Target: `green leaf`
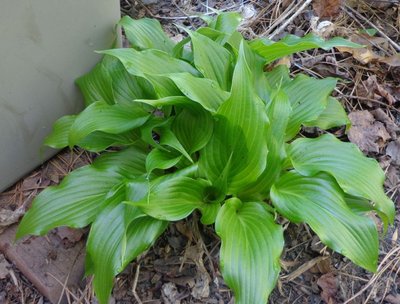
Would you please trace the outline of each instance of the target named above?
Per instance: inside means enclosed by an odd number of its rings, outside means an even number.
[[[223,102],[229,98],[229,93],[222,90],[219,86],[217,82],[210,79],[202,78],[195,77],[190,74],[186,73],[182,73],[178,74],[173,74],[169,76],[174,82],[184,95],[190,99],[198,103],[202,106],[207,110],[211,112],[215,113]]]
[[[119,191],[120,193],[115,195],[104,210],[97,216],[96,220],[92,223],[87,243],[87,251],[90,257],[90,270],[94,275],[93,284],[96,296],[100,303],[107,303],[112,290],[114,277],[121,262],[121,243],[124,236],[125,228],[124,216],[127,208],[134,208],[121,203],[125,197],[125,191]]]
[[[109,201],[113,197],[115,190],[125,178],[131,178],[145,173],[144,162],[145,164],[145,154],[137,148],[133,147],[116,153],[109,153],[98,158],[93,164],[77,169],[64,178],[60,185],[47,188],[36,197],[32,204],[32,206],[25,215],[18,228],[17,235],[17,239],[27,234],[42,235],[55,227],[66,226],[77,228],[83,227],[91,223],[102,210],[108,205]]]
[[[89,106],[77,116],[71,127],[69,137],[69,145],[72,146],[78,143],[88,135],[96,131],[101,131],[112,134],[122,133],[140,126],[144,124],[149,118],[150,114],[145,111],[141,108],[139,103],[121,104],[110,105],[100,101],[93,103]]]
[[[175,151],[166,151],[155,148],[148,155],[146,159],[146,169],[148,173],[151,173],[153,170],[158,169],[168,169],[174,166],[182,159],[182,155],[179,153]]]
[[[383,190],[383,184],[385,177],[384,173],[380,167],[376,160],[365,157],[355,144],[342,142],[330,134],[325,134],[318,138],[312,139],[308,139],[304,138],[296,140],[288,146],[288,154],[295,169],[303,175],[310,176],[317,174],[319,172],[326,172],[332,175],[337,181],[340,186],[346,193],[368,199],[375,203],[375,208],[383,218],[384,222],[393,222],[394,218],[394,204],[385,194]]]
[[[166,53],[155,49],[145,50],[140,52],[133,49],[112,49],[99,52],[100,53],[111,55],[119,59],[130,74],[146,78],[146,75],[164,75],[174,73],[189,73],[195,76],[200,76],[199,72],[188,63],[184,61],[174,58]]]
[[[177,176],[179,177],[161,179],[161,183],[156,179],[151,185],[147,196],[140,200],[135,202],[126,202],[138,207],[145,213],[160,220],[176,221],[184,218],[188,216],[196,209],[203,211],[209,208],[214,208],[213,204],[204,202],[204,198],[205,190],[210,186],[209,182],[199,179],[195,179],[183,176]]]
[[[234,72],[232,86],[232,90],[230,98],[221,105],[215,117],[214,133],[211,139],[204,149],[200,151],[199,167],[202,173],[205,174],[210,181],[215,182],[224,170],[230,161],[230,170],[228,180],[228,194],[236,193],[256,180],[264,170],[266,165],[266,159],[268,151],[266,143],[266,131],[268,124],[268,119],[263,103],[254,92],[252,75],[246,59],[246,45],[244,41],[241,46],[239,59]]]
[[[45,139],[44,144],[53,148],[59,149],[62,148],[67,147],[69,144],[69,140],[68,140],[71,127],[76,119],[76,115],[67,115],[60,118],[54,123],[52,131]]]
[[[346,125],[347,128],[349,128],[351,123],[347,116],[347,115],[343,107],[338,100],[332,97],[328,97],[328,102],[326,107],[324,111],[320,114],[316,120],[311,121],[303,123],[306,126],[315,126],[325,130],[335,127]]]
[[[121,62],[117,58],[110,56],[105,56],[103,60],[103,64],[107,69],[112,80],[112,86],[115,103],[129,103],[136,99],[143,98],[153,98],[156,96],[151,84],[147,80],[142,77],[139,77],[129,74]]]
[[[291,221],[296,223],[305,222],[315,231],[320,238],[322,242],[332,249],[347,257],[355,263],[364,268],[370,271],[375,272],[377,268],[379,246],[377,229],[372,219],[367,217],[361,216],[353,212],[347,205],[344,199],[344,193],[332,177],[324,173],[315,175],[311,177],[303,176],[295,172],[288,172],[281,177],[271,189],[271,199],[278,212]]]
[[[233,198],[225,202],[218,215],[216,221],[216,232],[220,237],[222,242],[220,252],[220,263],[223,276],[226,283],[234,292],[236,304],[265,304],[277,281],[280,269],[279,260],[284,244],[282,227],[274,223],[273,217],[268,211],[264,202],[248,202],[242,203],[238,198]]]
[[[124,190],[114,197],[112,202],[101,212],[93,223],[89,235],[87,245],[87,252],[90,257],[91,271],[94,275],[93,285],[95,290],[96,296],[100,303],[107,303],[112,289],[114,277],[120,272],[135,258],[149,247],[167,227],[167,222],[160,221],[146,216],[136,207],[129,206],[125,204],[121,204],[125,197],[125,192]]]
[[[159,22],[155,19],[144,18],[136,20],[133,19],[128,16],[124,16],[119,23],[123,28],[126,36],[130,43],[133,47],[140,50],[147,49],[155,49],[159,50],[164,51],[171,54],[174,47],[174,43],[172,41],[164,32]]]
[[[286,140],[290,140],[298,133],[302,124],[317,119],[327,106],[329,96],[336,85],[336,78],[315,79],[304,75],[299,75],[292,81],[283,86],[282,88],[289,98],[292,108],[292,113],[286,133]]]
[[[242,19],[241,15],[239,13],[235,12],[226,12],[218,15],[209,25],[212,28],[221,32],[228,34],[233,34],[237,29]]]
[[[86,150],[93,152],[99,152],[103,151],[109,147],[117,147],[130,146],[136,143],[139,138],[137,130],[129,131],[119,134],[110,134],[103,132],[97,131],[92,133],[87,136],[76,145]]]
[[[203,148],[207,144],[211,137],[213,132],[213,128],[214,122],[212,117],[209,113],[201,108],[196,110],[188,109],[183,109],[175,118],[172,124],[172,129],[177,138],[189,155]]]
[[[157,99],[138,99],[134,101],[137,102],[145,103],[154,107],[161,107],[173,105],[179,105],[191,107],[195,105],[193,101],[188,98],[184,96],[167,96],[169,97],[165,97]]]
[[[230,88],[232,68],[231,65],[232,61],[230,52],[216,42],[196,32],[188,32],[191,38],[194,55],[194,63],[196,67],[204,76],[206,78],[216,81],[223,90],[228,91]]]
[[[253,40],[250,44],[251,48],[260,55],[265,58],[267,64],[275,60],[294,53],[298,52],[312,49],[317,48],[321,48],[325,50],[328,50],[334,47],[352,47],[356,48],[362,46],[342,38],[336,37],[326,41],[316,35],[312,34],[308,34],[303,37],[293,36],[295,35],[289,35],[277,42],[265,38]]]
[[[246,188],[240,195],[240,197],[256,199],[262,200],[269,195],[270,188],[279,176],[283,168],[286,155],[285,148],[285,141],[287,124],[288,124],[291,112],[291,108],[289,100],[285,93],[281,90],[275,92],[271,102],[268,106],[267,113],[270,123],[270,127],[267,131],[267,144],[269,148],[266,168],[256,182]]]
[[[109,104],[115,104],[112,85],[113,80],[110,75],[108,67],[104,65],[104,61],[101,61],[88,73],[82,76],[76,80],[76,83],[79,87],[84,97],[85,105],[88,106],[94,102],[102,100]]]

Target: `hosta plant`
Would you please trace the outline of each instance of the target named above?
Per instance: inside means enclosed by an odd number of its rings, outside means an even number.
[[[313,35],[303,37],[289,36],[277,42],[265,39],[247,40],[236,30],[241,18],[233,12],[220,15],[196,31],[187,30],[188,37],[178,44],[170,40],[156,20],[122,18],[120,23],[132,48],[102,50],[103,59],[92,71],[76,80],[85,98],[86,107],[80,114],[63,117],[56,122],[52,133],[46,140],[46,144],[55,148],[79,146],[89,151],[102,152],[92,164],[76,170],[63,179],[60,185],[47,188],[35,200],[19,226],[17,238],[28,234],[41,235],[58,226],[81,227],[90,226],[87,244],[86,273],[94,275],[93,284],[100,303],[107,303],[113,284],[113,278],[136,257],[151,246],[172,221],[179,221],[198,211],[202,225],[215,225],[216,232],[221,239],[220,266],[226,284],[233,290],[237,304],[264,304],[275,285],[280,271],[279,259],[284,246],[283,229],[278,223],[283,217],[294,223],[306,223],[329,248],[344,255],[356,264],[372,272],[376,270],[378,257],[378,234],[376,226],[367,213],[376,212],[387,226],[394,219],[394,206],[383,190],[384,174],[375,160],[367,158],[353,144],[341,141],[329,133],[315,138],[304,138],[298,134],[303,126],[314,126],[324,130],[350,124],[340,103],[330,95],[337,82],[335,78],[317,79],[304,75],[291,76],[286,66],[267,67],[275,60],[293,53],[313,48],[328,49],[337,46],[358,47],[340,37],[325,41]]]

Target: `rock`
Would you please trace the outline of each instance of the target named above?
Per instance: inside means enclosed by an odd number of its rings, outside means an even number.
[[[9,260],[15,264],[18,268],[36,287],[39,291],[53,303],[64,303],[67,301],[63,297],[64,289],[62,285],[66,283],[67,288],[78,287],[82,280],[84,272],[84,242],[80,241],[70,248],[64,248],[60,239],[57,235],[51,233],[45,237],[29,236],[15,242],[15,234],[17,229],[17,225],[11,226],[0,235],[0,250]]]

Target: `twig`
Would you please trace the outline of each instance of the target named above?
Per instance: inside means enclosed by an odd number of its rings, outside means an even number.
[[[270,35],[269,36],[268,38],[271,39],[282,31],[306,8],[312,1],[313,0],[306,0],[300,8],[285,22],[276,30]]]
[[[138,303],[138,304],[142,304],[142,302],[136,291],[139,276],[140,268],[140,263],[139,263],[136,268],[134,279],[132,287],[132,292],[135,298]]]
[[[346,13],[350,15],[354,20],[355,18],[354,14],[355,15],[356,15],[370,26],[374,28],[381,36],[388,40],[389,43],[398,51],[400,51],[400,46],[384,33],[381,29],[376,26],[370,21],[358,12],[352,8],[346,5],[345,6],[343,9]]]
[[[280,16],[275,19],[273,23],[269,26],[267,30],[266,30],[260,35],[261,37],[266,36],[271,32],[282,22],[287,19],[289,15],[293,13],[296,8],[301,4],[299,3],[292,2]]]

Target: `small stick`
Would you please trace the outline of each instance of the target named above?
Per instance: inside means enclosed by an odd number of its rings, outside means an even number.
[[[139,276],[140,268],[140,263],[139,263],[136,268],[134,279],[132,287],[132,292],[135,298],[138,303],[138,304],[142,304],[142,302],[136,291]]]
[[[300,8],[285,22],[276,30],[270,35],[269,36],[268,38],[271,39],[282,31],[306,8],[312,1],[313,0],[306,0]]]
[[[354,13],[358,17],[364,21],[370,26],[374,28],[381,36],[388,40],[389,43],[398,51],[400,51],[400,46],[389,37],[380,29],[376,26],[370,21],[358,12],[352,8],[346,5],[345,8],[343,8],[346,13],[350,15],[350,17],[351,17],[355,19]]]

